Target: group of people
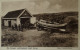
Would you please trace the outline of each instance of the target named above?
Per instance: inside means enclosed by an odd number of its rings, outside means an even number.
[[[28,30],[32,28],[34,25],[29,23],[25,23],[27,24],[21,24],[17,25],[17,24],[12,25],[12,28],[13,30],[22,31],[25,29],[29,29]]]
[[[12,29],[15,30],[19,31],[23,31],[23,24],[21,25],[20,23],[19,25],[15,24],[13,26],[12,24]]]

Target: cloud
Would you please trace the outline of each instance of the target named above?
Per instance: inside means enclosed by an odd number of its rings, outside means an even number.
[[[3,2],[2,5],[2,14],[4,14],[4,16],[7,12],[16,10],[20,9],[24,9],[25,8],[29,10],[29,11],[33,11],[36,4],[34,3],[36,2],[32,2],[26,1],[27,2],[23,1],[15,1],[17,2],[13,1],[15,2]]]
[[[35,8],[39,9],[43,9],[44,10],[48,8],[50,4],[48,1],[43,1],[45,2],[41,2],[38,6],[36,3]]]
[[[35,13],[43,13],[49,8],[50,4],[50,2],[46,1],[40,3],[39,4],[35,3],[34,8]]]
[[[62,7],[60,4],[56,4],[54,7],[56,10],[60,10]]]
[[[74,11],[78,10],[78,0],[29,0],[25,1],[18,1],[8,2],[4,2],[3,1],[2,6],[1,10],[2,8],[2,13],[3,15],[10,11],[21,9],[25,8],[29,10],[27,11],[30,11],[31,14],[46,13],[50,13],[59,12],[64,11],[62,12],[67,11]]]

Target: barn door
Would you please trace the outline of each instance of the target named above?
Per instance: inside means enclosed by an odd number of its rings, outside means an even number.
[[[7,26],[11,27],[11,21],[8,21],[8,22],[9,25]]]
[[[29,27],[30,22],[30,18],[21,18],[21,23],[23,26],[23,28],[25,28]]]

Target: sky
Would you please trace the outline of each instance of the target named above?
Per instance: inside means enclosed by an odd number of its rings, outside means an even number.
[[[3,16],[10,11],[12,11],[22,9],[27,9],[31,14],[35,14],[46,13],[54,13],[61,12],[74,11],[78,11],[78,0],[28,0],[24,1],[12,1],[6,2],[2,2],[1,6],[3,7],[1,7],[2,11],[2,16]]]

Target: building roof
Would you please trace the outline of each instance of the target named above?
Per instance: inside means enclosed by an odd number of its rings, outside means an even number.
[[[19,10],[11,11],[6,14],[3,18],[16,18],[26,9],[21,9]],[[31,14],[30,14],[26,11],[29,16],[31,16]],[[21,16],[22,16],[22,15],[21,14]]]

